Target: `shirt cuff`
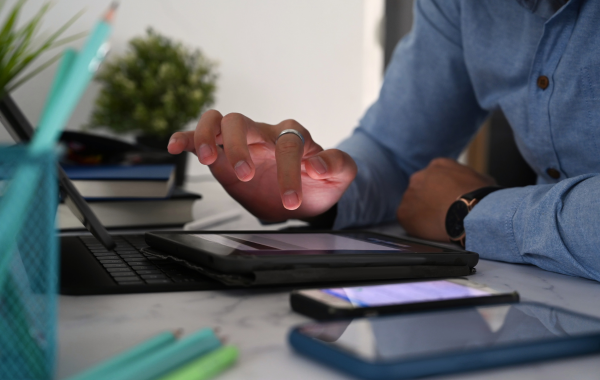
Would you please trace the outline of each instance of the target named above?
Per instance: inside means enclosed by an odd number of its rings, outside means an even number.
[[[499,190],[492,193],[482,199],[467,216],[464,221],[466,236],[466,249],[478,253],[481,258],[516,263],[525,263],[519,251],[514,232],[513,219],[520,205],[534,187],[524,187]]]

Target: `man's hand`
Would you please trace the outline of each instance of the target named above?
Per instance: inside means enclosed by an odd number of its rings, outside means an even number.
[[[491,178],[480,174],[468,167],[460,164],[453,160],[445,158],[433,159],[427,168],[413,174],[410,179],[409,185],[397,210],[397,217],[400,223],[409,234],[426,239],[442,241],[449,241],[445,228],[445,217],[450,206],[456,199],[462,195],[483,187],[494,185],[495,181]]]
[[[230,195],[257,217],[266,221],[283,221],[291,218],[300,219],[312,217],[322,214],[336,204],[356,175],[357,169],[355,162],[348,154],[336,149],[324,150],[312,140],[310,133],[296,121],[287,120],[275,125],[254,122],[243,115],[234,113],[223,116],[218,111],[210,110],[203,114],[195,131],[173,133],[167,149],[173,155],[187,150],[197,155],[200,162],[209,166],[212,173]],[[304,146],[299,137],[293,134],[286,134],[277,140],[280,133],[286,129],[295,129],[305,138]]]

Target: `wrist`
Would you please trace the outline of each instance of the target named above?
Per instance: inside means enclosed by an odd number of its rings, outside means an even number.
[[[500,186],[487,186],[460,196],[449,208],[446,215],[445,226],[447,234],[450,240],[461,245],[464,249],[466,238],[466,232],[464,226],[464,220],[474,207],[479,202],[486,196],[495,191],[502,189]]]

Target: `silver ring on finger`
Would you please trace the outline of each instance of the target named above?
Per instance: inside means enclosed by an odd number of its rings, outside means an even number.
[[[294,129],[285,129],[287,130],[283,130],[278,136],[275,143],[277,144],[277,142],[279,139],[281,137],[286,134],[293,134],[299,137],[303,145],[304,145],[305,141],[301,133]]]

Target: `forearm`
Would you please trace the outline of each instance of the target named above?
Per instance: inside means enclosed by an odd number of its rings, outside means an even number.
[[[460,22],[459,1],[445,1],[421,0],[415,3],[415,20],[413,30],[398,46],[387,70],[379,98],[369,109],[353,135],[338,147],[353,157],[358,166],[358,175],[339,202],[335,228],[373,224],[395,220],[395,213],[412,174],[426,167],[432,159],[439,157],[457,158],[480,125],[487,114],[478,104],[464,60]]]
[[[357,130],[353,136],[340,144],[339,148],[349,154],[356,161],[358,168],[357,176],[338,203],[336,220],[334,224],[335,229],[377,224],[395,220],[395,210],[400,201],[408,180],[407,174],[399,168],[394,162],[390,152],[372,139],[364,132]]]
[[[570,275],[600,280],[600,256],[597,252],[600,245],[600,235],[597,230],[600,225],[600,176],[596,174],[587,174],[564,180],[554,185],[542,185],[502,190],[491,194],[483,199],[465,219],[466,243],[467,249],[478,252],[482,258],[519,263],[529,263],[548,270]]]

